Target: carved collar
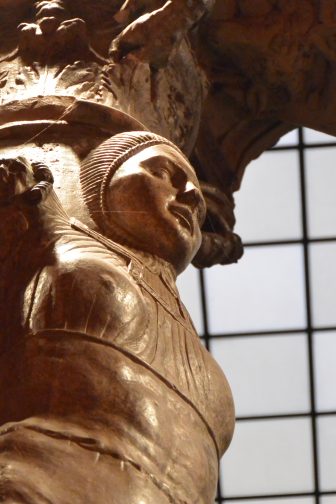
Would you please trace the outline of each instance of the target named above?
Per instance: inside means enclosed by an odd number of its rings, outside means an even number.
[[[176,285],[176,273],[172,265],[163,259],[145,252],[125,246],[111,240],[100,233],[93,230],[73,217],[70,220],[71,227],[89,236],[103,245],[108,249],[114,252],[117,252],[144,267],[152,273],[160,277],[175,296],[178,296]]]

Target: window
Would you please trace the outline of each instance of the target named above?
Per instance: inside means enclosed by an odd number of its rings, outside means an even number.
[[[313,131],[299,129],[288,134],[270,151],[248,166],[241,190],[236,196],[237,233],[242,236],[245,246],[245,256],[237,265],[217,267],[199,272],[191,267],[178,281],[182,298],[189,309],[204,342],[222,367],[232,387],[236,404],[237,422],[234,440],[222,462],[216,502],[245,502],[269,504],[336,504],[336,256],[336,156],[335,138]]]

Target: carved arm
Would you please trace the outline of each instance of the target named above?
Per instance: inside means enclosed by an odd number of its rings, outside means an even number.
[[[112,43],[110,54],[114,60],[119,60],[131,52],[136,53],[137,58],[147,62],[152,66],[157,68],[165,66],[173,49],[186,35],[192,26],[200,20],[204,14],[208,12],[214,4],[214,0],[168,0],[161,8],[157,8],[151,12],[144,14],[128,25]],[[135,2],[129,0],[124,5],[119,14],[119,18],[125,22],[135,10]],[[152,8],[156,2],[150,1],[140,3],[142,6]],[[136,6],[139,6],[139,2],[136,2]]]

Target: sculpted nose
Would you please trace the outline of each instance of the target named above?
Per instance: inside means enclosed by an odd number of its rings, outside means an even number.
[[[200,192],[192,183],[188,182],[185,187],[184,190],[180,190],[176,196],[176,200],[181,203],[186,204],[192,208],[193,209],[194,209],[198,206],[201,201],[201,196]]]

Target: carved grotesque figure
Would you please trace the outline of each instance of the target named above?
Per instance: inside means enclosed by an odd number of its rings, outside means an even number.
[[[191,261],[201,242],[200,226],[204,218],[205,205],[195,173],[184,155],[168,140],[148,132],[121,133],[100,145],[83,163],[81,178],[83,195],[96,228],[92,229],[68,217],[50,186],[50,180],[41,166],[35,169],[35,182],[28,162],[21,162],[19,170],[9,170],[13,163],[8,161],[1,184],[3,199],[1,222],[10,222],[10,215],[20,214],[24,226],[13,252],[2,252],[0,385],[0,500],[5,503],[110,504],[212,504],[218,476],[218,461],[230,442],[233,429],[233,407],[230,389],[222,372],[200,342],[176,289],[175,278]],[[20,282],[13,287],[10,280],[14,267],[20,270]],[[15,321],[8,316],[9,303],[17,308]],[[10,190],[5,190],[10,179]]]

